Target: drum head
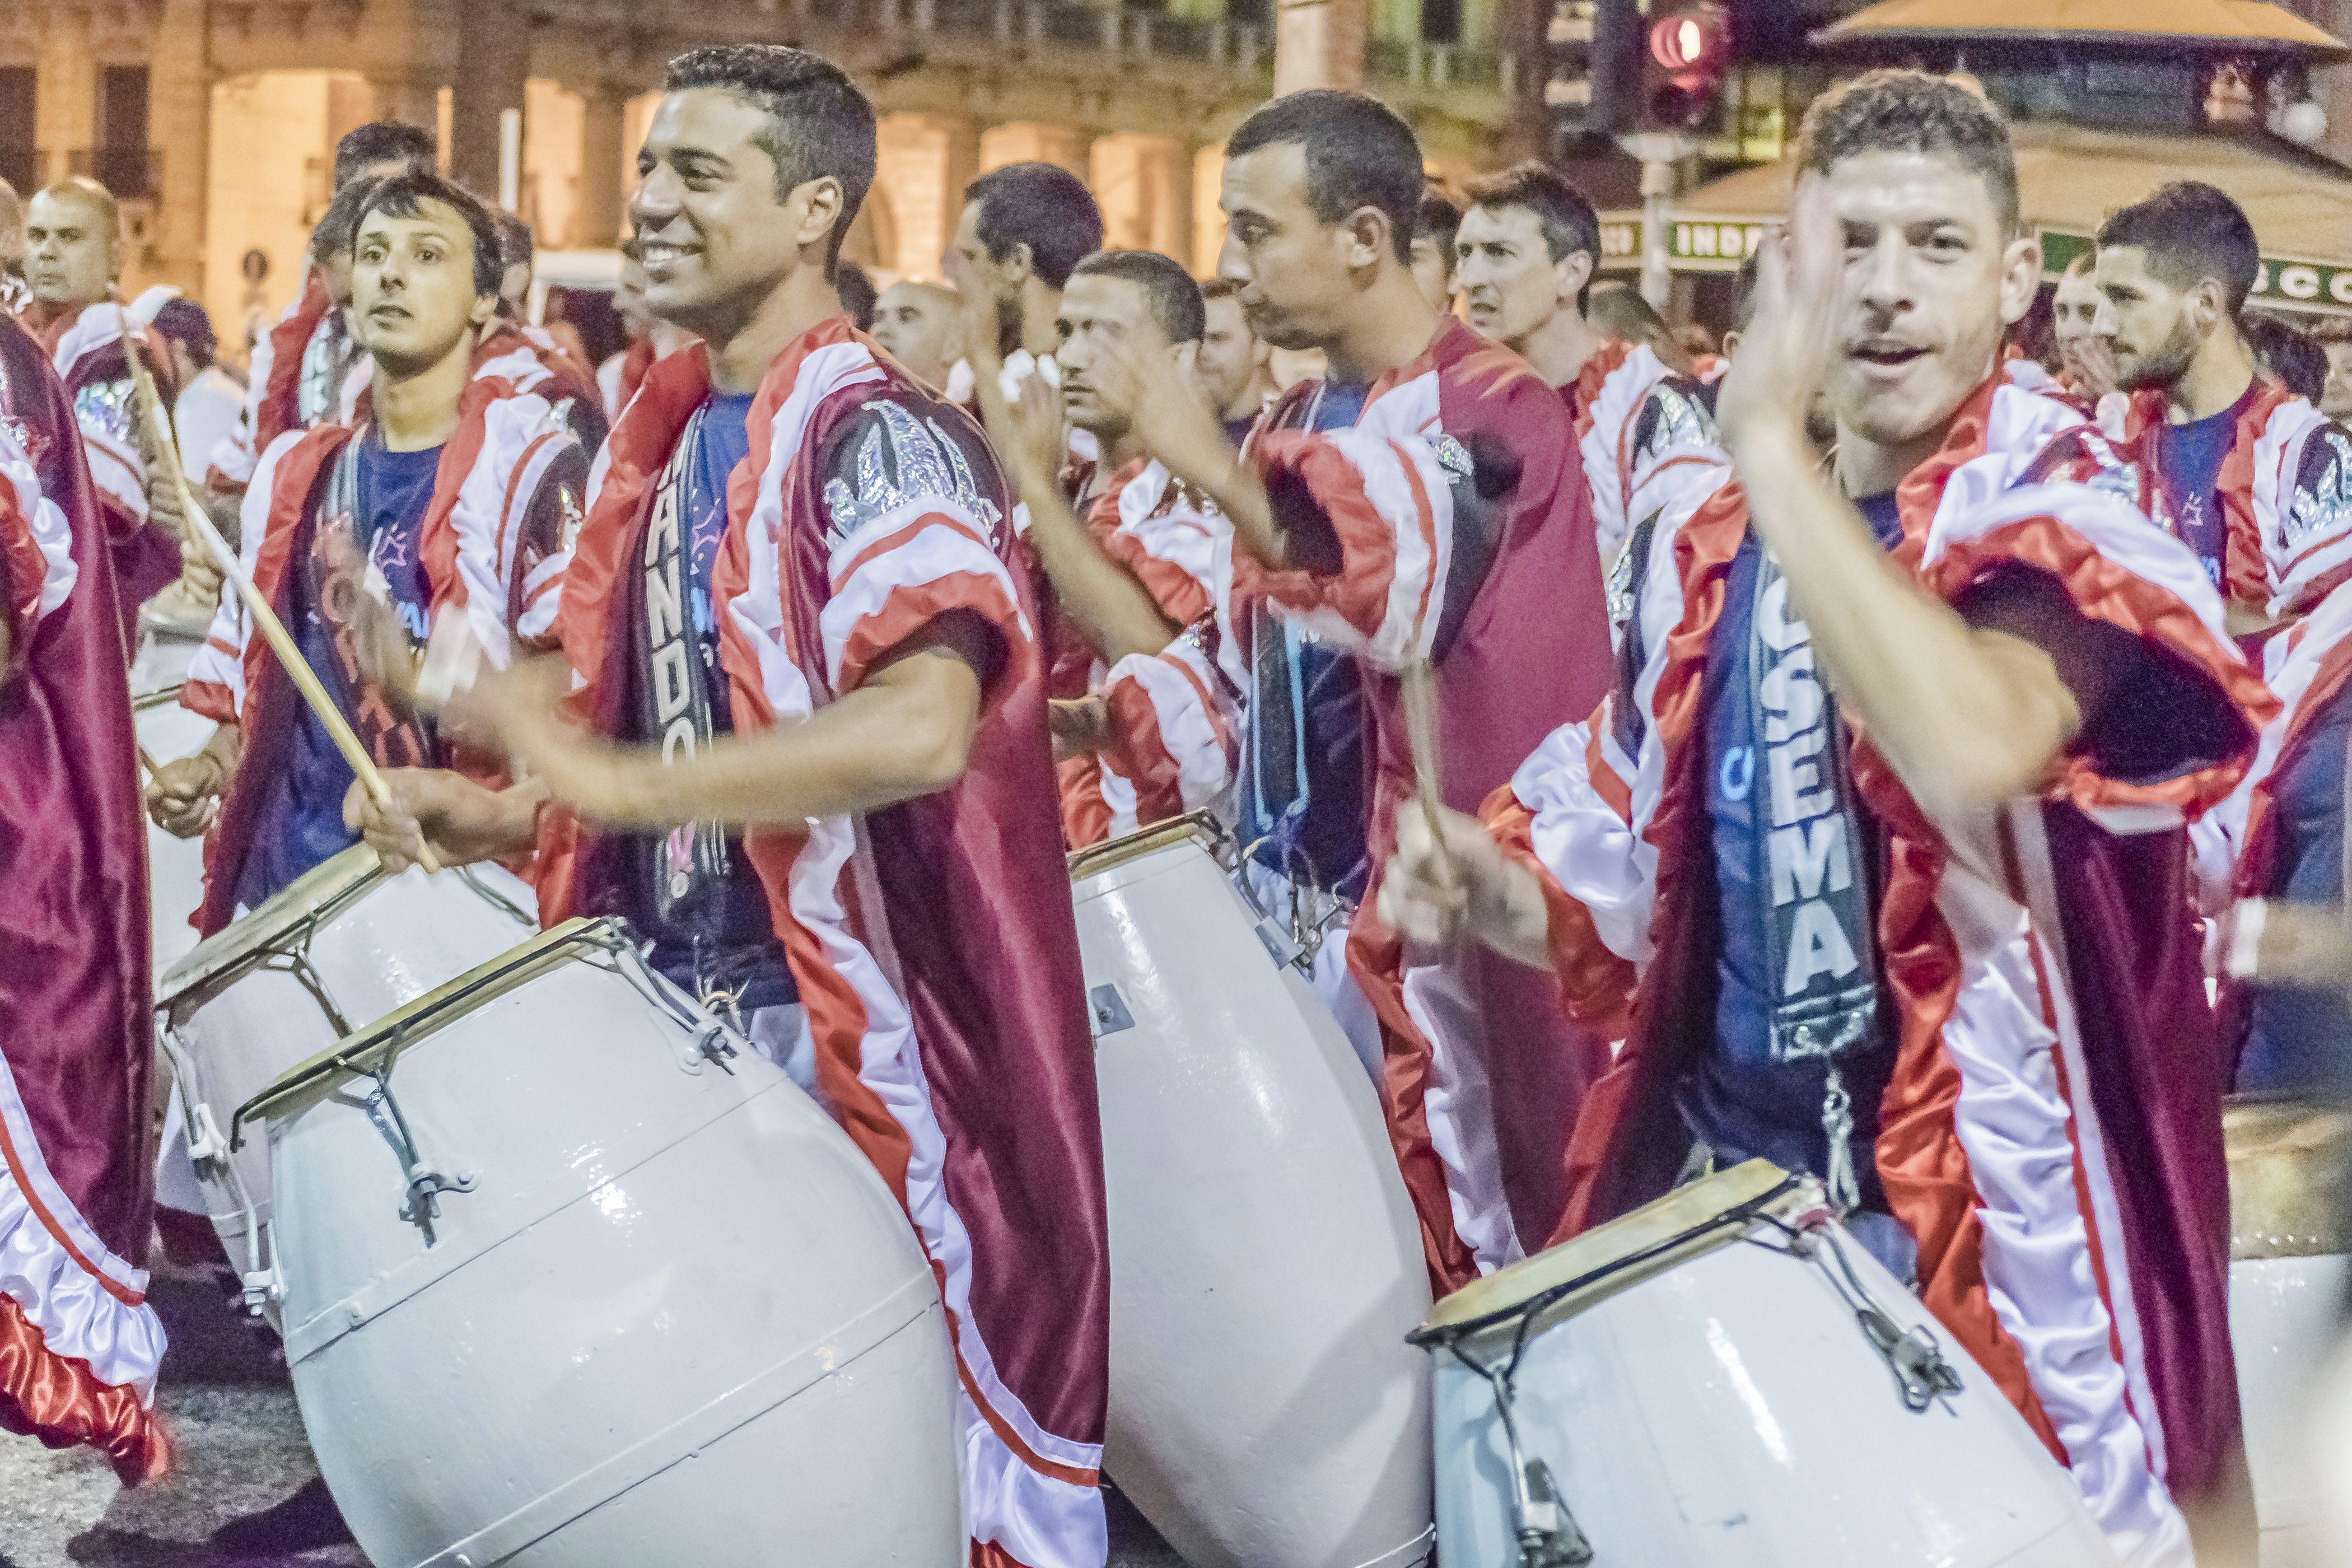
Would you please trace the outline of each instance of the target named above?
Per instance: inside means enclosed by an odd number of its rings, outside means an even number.
[[[1739,1239],[1747,1226],[1723,1223],[1736,1210],[1790,1216],[1817,1205],[1804,1184],[1760,1158],[1689,1184],[1610,1223],[1486,1277],[1439,1300],[1414,1338],[1452,1337],[1444,1332],[1511,1321],[1540,1297],[1546,1313],[1570,1314],[1705,1252]]]
[[[2347,1182],[2352,1182],[2352,1102],[2263,1097],[2237,1100],[2224,1104],[2223,1127],[2229,1170],[2233,1259],[2329,1256],[2352,1251],[2352,1226],[2347,1216]]]
[[[1213,816],[1202,811],[1158,823],[1137,832],[1071,853],[1067,858],[1068,875],[1074,884],[1100,874],[1129,861],[1178,844],[1194,842],[1214,854],[1221,837]]]
[[[184,997],[230,977],[280,948],[285,938],[303,926],[328,919],[373,886],[381,874],[377,853],[362,843],[336,855],[297,879],[249,914],[205,941],[164,974],[157,987],[160,1005],[169,1007]]]
[[[231,1127],[300,1109],[356,1073],[385,1070],[401,1052],[425,1040],[464,1016],[552,970],[577,961],[584,951],[629,945],[616,921],[575,918],[541,933],[343,1037],[327,1049],[286,1070],[264,1090],[236,1110]]]

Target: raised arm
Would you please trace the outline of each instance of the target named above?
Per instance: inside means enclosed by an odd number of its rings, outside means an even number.
[[[1921,588],[1887,558],[1853,503],[1832,485],[1803,432],[1803,414],[1825,377],[1843,327],[1843,240],[1825,186],[1809,178],[1794,203],[1790,232],[1759,250],[1759,310],[1722,390],[1717,414],[1758,531],[1776,556],[1836,692],[1924,811],[1958,841],[2001,800],[2032,789],[2081,727],[2081,711],[2049,655],[2017,635],[1973,625]]]

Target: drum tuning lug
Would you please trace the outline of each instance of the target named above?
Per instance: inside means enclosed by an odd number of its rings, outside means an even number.
[[[1938,1343],[1922,1328],[1901,1331],[1883,1310],[1871,1303],[1856,1310],[1857,1319],[1865,1334],[1895,1376],[1906,1408],[1922,1414],[1937,1397],[1959,1393],[1962,1385],[1959,1377],[1942,1356]]]
[[[1527,1461],[1524,1472],[1525,1492],[1517,1535],[1520,1547],[1519,1568],[1578,1568],[1593,1561],[1594,1551],[1570,1512],[1560,1500],[1547,1465],[1540,1458]]]
[[[374,1075],[375,1089],[365,1100],[367,1113],[400,1161],[406,1185],[406,1198],[399,1212],[401,1216],[425,1231],[428,1247],[433,1243],[432,1222],[439,1217],[438,1195],[446,1192],[468,1193],[475,1189],[478,1178],[469,1173],[451,1175],[441,1171],[424,1156],[394,1096],[385,1074]]]
[[[188,1152],[192,1162],[202,1163],[216,1162],[225,1159],[228,1152],[227,1142],[220,1132],[209,1105],[202,1101],[191,1101],[186,1109],[189,1131]]]
[[[680,1054],[680,1066],[689,1073],[698,1072],[703,1063],[708,1062],[731,1076],[733,1069],[727,1063],[739,1053],[730,1038],[731,1032],[726,1025],[713,1017],[698,1026],[687,1047]]]
[[[282,1273],[274,1261],[267,1269],[257,1272],[246,1272],[242,1276],[244,1303],[252,1315],[264,1316],[270,1305],[283,1302],[285,1283]]]

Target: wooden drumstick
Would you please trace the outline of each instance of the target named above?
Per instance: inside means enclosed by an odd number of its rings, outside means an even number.
[[[244,570],[238,559],[192,492],[160,415],[160,396],[140,355],[126,310],[119,318],[122,345],[131,368],[135,403],[155,445],[166,478],[175,486],[185,519],[236,592],[287,673],[356,777],[381,807],[394,805],[389,788],[341,710],[310,666],[268,601]],[[428,846],[420,845],[419,865],[431,876],[442,868]]]
[[[1437,725],[1432,665],[1425,657],[1416,657],[1406,662],[1400,672],[1403,710],[1415,781],[1415,797],[1431,838],[1433,850],[1444,879],[1450,884],[1457,882],[1444,840],[1436,735]],[[1444,938],[1449,943],[1459,936],[1458,928],[1451,921]]]

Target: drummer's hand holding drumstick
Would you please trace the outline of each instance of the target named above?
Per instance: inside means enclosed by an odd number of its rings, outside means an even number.
[[[1464,934],[1506,956],[1534,967],[1549,968],[1549,914],[1541,887],[1534,872],[1507,856],[1476,818],[1442,807],[1434,813],[1443,845],[1433,836],[1429,815],[1409,805],[1397,813],[1397,843],[1384,870],[1378,900],[1378,917],[1410,942],[1425,946],[1445,946]]]
[[[241,730],[235,724],[223,724],[199,752],[161,763],[153,772],[143,789],[143,802],[152,820],[166,832],[184,839],[205,834],[216,816],[220,801],[234,779],[241,752]]]

